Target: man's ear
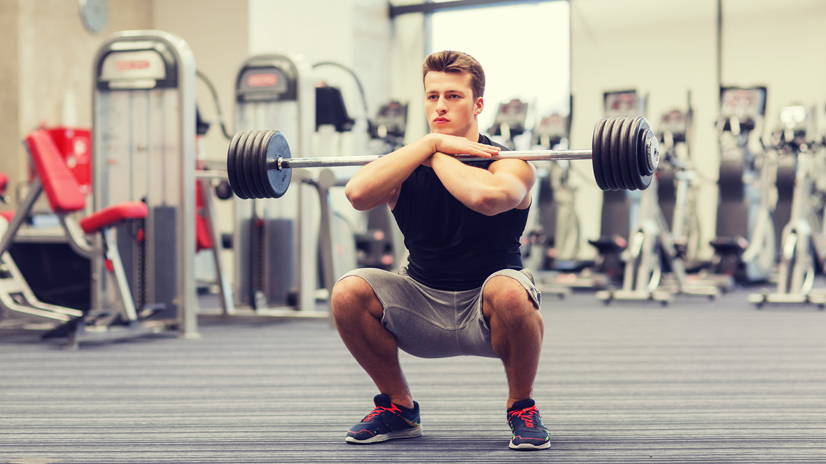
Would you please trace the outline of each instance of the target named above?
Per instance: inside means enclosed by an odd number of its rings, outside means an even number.
[[[483,111],[484,107],[484,101],[483,97],[478,97],[475,102],[474,105],[474,115],[477,116]]]

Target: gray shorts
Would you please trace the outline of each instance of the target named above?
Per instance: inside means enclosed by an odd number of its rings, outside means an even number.
[[[396,337],[399,348],[415,356],[429,358],[469,355],[498,357],[491,347],[490,330],[482,314],[482,290],[490,278],[501,275],[515,279],[525,288],[536,308],[540,306],[540,295],[529,275],[522,271],[504,269],[491,274],[479,288],[461,291],[450,291],[434,289],[418,282],[404,272],[391,272],[370,267],[351,271],[340,277],[358,276],[365,280],[373,289],[384,309],[381,324]]]

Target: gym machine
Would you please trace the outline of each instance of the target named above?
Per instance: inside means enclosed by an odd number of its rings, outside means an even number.
[[[211,127],[210,123],[201,118],[201,112],[196,108],[196,149],[195,234],[195,277],[199,283],[198,292],[201,293],[201,285],[207,284],[206,290],[207,294],[213,284],[218,290],[219,301],[224,314],[234,313],[234,302],[229,278],[220,257],[222,244],[216,213],[215,198],[226,199],[232,198],[229,185],[225,179],[213,178],[211,170],[220,168],[206,159],[203,139]],[[225,135],[230,136],[226,130],[217,95],[211,82],[204,74],[198,71],[197,75],[208,87],[213,94],[220,125]],[[202,252],[209,253],[206,262],[200,261],[203,257]]]
[[[781,254],[775,292],[750,293],[748,300],[759,308],[766,304],[815,304],[820,309],[826,308],[826,293],[813,291],[815,276],[824,269],[823,238],[820,221],[824,210],[824,192],[819,190],[816,181],[823,168],[823,146],[809,138],[811,121],[807,107],[800,105],[783,107],[780,113],[780,126],[772,135],[772,148],[778,151],[780,159],[789,159],[796,164],[790,220],[782,230]]]
[[[403,242],[403,237],[389,209],[385,207],[378,207],[367,211],[367,227],[366,233],[356,233],[356,239],[359,267],[374,267],[388,270],[403,267],[406,261],[406,249]],[[373,120],[369,122],[369,130],[371,142],[377,142],[378,146],[376,151],[370,150],[377,153],[387,153],[392,152],[404,145],[407,123],[408,105],[396,100],[391,100],[380,106]]]
[[[189,46],[179,37],[160,31],[127,31],[118,33],[101,46],[94,60],[93,120],[93,204],[96,211],[121,202],[138,201],[146,204],[148,212],[143,224],[117,228],[117,241],[127,277],[137,308],[154,307],[153,321],[162,321],[185,337],[197,337],[197,302],[194,284],[195,220],[195,137],[196,131],[195,62]],[[107,263],[97,256],[93,261],[92,276],[93,307],[108,306],[115,286],[103,270]]]
[[[276,202],[257,200],[250,202],[234,201],[235,211],[233,245],[235,253],[235,302],[239,309],[251,309],[255,315],[282,317],[328,317],[328,312],[315,309],[320,280],[326,296],[332,288],[337,265],[342,266],[334,255],[333,236],[353,234],[341,232],[334,234],[332,228],[340,229],[342,220],[331,212],[329,191],[337,182],[331,171],[326,169],[300,169],[295,173],[301,187],[284,201]],[[338,130],[349,130],[353,122],[345,112],[340,91],[333,87],[316,87],[315,76],[301,57],[288,55],[267,54],[250,57],[242,65],[236,77],[236,127],[244,132],[279,126],[285,135],[297,140],[299,149],[309,151],[314,131],[322,125],[333,125]],[[342,254],[355,256],[355,244],[343,243]],[[249,140],[250,148],[263,142],[264,137]],[[308,190],[316,190],[318,201]]]
[[[643,192],[625,255],[625,268],[622,289],[598,291],[596,297],[607,304],[614,300],[646,301],[651,300],[667,305],[675,295],[686,295],[705,296],[712,299],[719,293],[714,286],[689,283],[685,269],[684,250],[677,246],[677,241],[670,231],[668,221],[660,206],[660,193],[664,190],[661,182],[668,182],[673,191],[675,176],[678,180],[679,202],[675,210],[680,216],[673,216],[675,227],[679,229],[680,239],[684,239],[685,205],[689,179],[693,179],[693,171],[689,168],[690,158],[682,161],[677,153],[677,144],[687,143],[689,129],[693,115],[689,93],[688,110],[684,113],[676,109],[664,115],[661,131],[661,148],[664,155],[660,169],[651,183],[655,186]],[[669,271],[672,278],[671,285],[665,285],[663,277]]]
[[[374,119],[370,122],[369,129],[371,140],[381,141],[383,148],[381,152],[389,153],[403,146],[405,137],[408,120],[408,105],[397,100],[391,100],[380,106]]]
[[[91,307],[90,276],[91,269],[88,257],[78,254],[72,247],[68,236],[60,224],[56,214],[42,201],[35,205],[18,231],[8,252],[35,295],[46,303],[88,311]],[[91,131],[87,128],[58,126],[60,127],[39,127],[51,137],[67,167],[77,182],[84,197],[91,192]],[[18,207],[37,177],[37,171],[30,159],[27,181],[16,183],[12,200],[14,207]],[[60,261],[59,269],[53,266],[54,261]],[[91,213],[91,209],[87,207],[84,212]]]
[[[86,198],[80,184],[70,171],[54,141],[46,130],[36,130],[26,137],[25,146],[32,159],[37,175],[29,186],[28,192],[16,212],[6,212],[0,220],[0,309],[22,315],[26,318],[39,318],[60,324],[44,334],[44,338],[67,338],[70,346],[76,348],[83,342],[100,342],[130,338],[161,332],[167,329],[163,321],[147,319],[147,308],[136,306],[124,269],[119,248],[123,245],[117,235],[116,227],[124,225],[142,225],[147,217],[148,210],[145,203],[137,201],[112,204],[77,221],[77,214],[86,208]],[[69,244],[76,253],[88,259],[104,261],[103,267],[116,295],[111,306],[94,306],[85,313],[79,309],[41,302],[34,294],[8,251],[24,222],[30,218],[35,204],[44,192],[52,211],[56,216]],[[139,242],[140,238],[133,236],[125,239],[129,243]],[[88,236],[97,236],[97,243]]]
[[[571,291],[567,286],[556,284],[557,271],[575,272],[582,269],[570,268],[572,263],[576,266],[576,260],[579,251],[580,225],[574,206],[576,188],[570,182],[574,171],[570,161],[563,161],[543,163],[537,166],[537,179],[533,191],[533,204],[527,220],[526,235],[523,239],[523,260],[525,265],[535,276],[537,287],[543,294],[555,295],[563,299]],[[572,115],[564,116],[558,113],[552,113],[542,118],[533,129],[533,146],[538,148],[566,150],[569,146]]]
[[[772,215],[777,201],[776,176],[777,166],[772,153],[764,149],[760,140],[765,112],[767,91],[765,87],[720,87],[721,113],[717,123],[720,140],[721,156],[718,180],[719,191],[716,238],[710,242],[714,250],[711,271],[722,279],[734,278],[738,283],[766,282],[769,278],[776,259],[776,239]]]
[[[528,113],[528,103],[518,99],[513,99],[505,103],[500,103],[495,114],[493,125],[488,129],[488,133],[491,135],[493,140],[498,142],[510,149],[516,149],[516,138],[526,132],[526,124]]]
[[[585,269],[577,274],[570,274],[568,282],[559,280],[557,282],[579,289],[596,290],[606,288],[617,282],[621,282],[623,269],[621,255],[627,244],[629,233],[633,224],[629,223],[639,202],[639,194],[622,191],[605,191],[603,195],[600,226],[600,235],[597,240],[587,240],[598,252],[593,266]],[[603,97],[604,117],[637,117],[645,113],[645,100],[635,90],[605,91]]]
[[[694,168],[691,139],[693,134],[693,110],[689,102],[688,110],[673,109],[663,114],[659,126],[659,136],[664,155],[663,169],[659,171],[658,197],[660,206],[672,236],[676,250],[688,267],[697,265],[702,244],[702,229],[697,206],[701,178]]]

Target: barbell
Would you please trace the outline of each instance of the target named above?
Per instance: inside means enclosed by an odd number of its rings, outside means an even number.
[[[504,159],[519,159],[527,161],[558,160],[580,160],[591,159],[595,178],[600,190],[632,190],[648,188],[659,161],[659,147],[657,138],[643,117],[630,118],[603,118],[596,125],[593,133],[591,150],[551,150],[501,151],[490,159],[467,155],[456,155],[457,160],[470,163]],[[308,168],[364,165],[385,155],[293,158],[287,141],[283,134],[275,130],[248,130],[238,132],[232,137],[227,154],[227,174],[233,192],[242,199],[255,198],[279,198],[285,194],[290,184],[292,168]]]

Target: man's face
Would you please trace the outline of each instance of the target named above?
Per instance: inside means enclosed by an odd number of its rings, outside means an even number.
[[[431,71],[427,73],[424,79],[425,95],[425,107],[431,132],[465,137],[470,135],[471,129],[475,129],[476,118],[483,108],[483,100],[481,96],[474,99],[471,84],[472,75],[468,73],[455,73],[435,72]]]

